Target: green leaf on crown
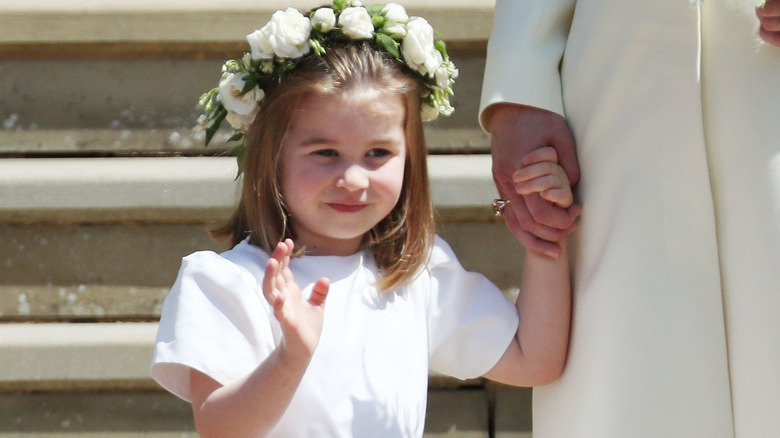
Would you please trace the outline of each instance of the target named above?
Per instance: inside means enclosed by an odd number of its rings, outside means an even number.
[[[214,109],[214,111],[207,116],[207,119],[204,125],[206,133],[205,144],[208,145],[211,140],[216,133],[219,127],[222,122],[226,117],[228,113],[226,109],[220,104]]]
[[[376,44],[382,49],[392,54],[395,58],[400,58],[399,44],[389,36],[385,34],[381,33],[376,33],[375,38]]]

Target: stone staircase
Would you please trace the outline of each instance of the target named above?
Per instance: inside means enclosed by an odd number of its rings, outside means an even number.
[[[235,161],[226,155],[225,133],[205,149],[202,134],[193,128],[198,113],[194,105],[200,93],[214,85],[223,61],[246,51],[244,36],[266,21],[273,11],[291,5],[304,9],[322,3],[308,0],[166,0],[32,0],[0,3],[0,269],[0,437],[168,437],[195,436],[189,405],[162,391],[147,375],[160,305],[175,276],[182,256],[199,249],[218,249],[204,231],[229,213],[236,198]],[[452,244],[465,266],[484,273],[510,294],[518,285],[522,249],[492,216],[489,204],[495,193],[490,176],[489,140],[475,123],[485,48],[492,20],[492,0],[417,0],[405,3],[411,15],[425,15],[442,34],[462,75],[456,85],[455,115],[427,127],[432,188],[441,234]],[[435,375],[431,377],[426,437],[530,437],[530,392],[474,380],[463,382]]]

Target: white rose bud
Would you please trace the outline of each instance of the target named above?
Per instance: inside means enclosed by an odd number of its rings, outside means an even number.
[[[241,78],[243,74],[233,73],[225,73],[220,81],[218,91],[218,99],[228,112],[226,119],[234,129],[238,129],[245,132],[253,121],[259,109],[259,103],[264,97],[264,91],[257,87],[242,95],[240,94],[245,85],[245,81]]]
[[[434,33],[433,29],[425,19],[420,17],[412,17],[407,24],[407,33],[402,42],[402,52],[405,62],[412,68],[424,74],[431,74],[441,63],[441,54],[434,48]],[[437,63],[436,57],[437,53],[439,58]]]
[[[445,89],[449,86],[450,82],[450,73],[446,66],[442,65],[435,71],[435,78],[437,83],[437,87],[441,89]]]
[[[284,11],[276,11],[269,22],[262,28],[247,36],[252,52],[252,59],[268,59],[274,56],[285,58],[299,58],[310,52],[308,41],[311,31],[311,21],[297,10],[291,7]]]
[[[406,34],[406,30],[405,26],[401,23],[396,23],[392,24],[383,26],[383,32],[394,38],[403,38]]]
[[[345,35],[354,40],[372,38],[374,29],[371,17],[367,10],[362,7],[347,7],[341,13],[338,22],[342,29]]]
[[[396,3],[388,3],[382,10],[383,15],[390,23],[383,28],[384,32],[395,38],[402,38],[407,34],[405,23],[410,20],[404,7]]]
[[[319,31],[325,33],[329,31],[333,28],[336,23],[336,17],[333,9],[329,8],[320,8],[315,11],[311,18],[311,22],[313,27]]]

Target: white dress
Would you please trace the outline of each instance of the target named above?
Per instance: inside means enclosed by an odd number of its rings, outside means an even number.
[[[515,334],[519,318],[514,304],[482,275],[465,271],[445,242],[438,237],[427,268],[402,290],[380,294],[370,285],[376,278],[372,256],[366,251],[348,257],[326,256],[305,256],[291,260],[291,269],[305,296],[310,294],[314,281],[325,275],[332,281],[325,308],[322,338],[290,405],[271,435],[282,437],[418,437],[423,435],[429,369],[464,379],[481,376],[499,360]],[[260,288],[268,255],[245,241],[226,253],[198,252],[184,258],[177,282],[164,302],[151,373],[162,386],[183,399],[189,400],[189,368],[199,370],[224,385],[252,372],[278,345],[282,333]]]
[[[494,31],[490,41],[482,104],[517,102],[564,114],[575,137],[582,173],[578,195],[584,209],[573,243],[574,307],[570,354],[564,374],[557,383],[534,391],[534,438],[766,438],[780,436],[780,119],[780,49],[758,42],[755,11],[737,8],[734,0],[576,0],[497,1]]]

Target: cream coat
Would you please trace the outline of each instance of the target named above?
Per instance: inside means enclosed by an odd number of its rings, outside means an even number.
[[[548,109],[565,115],[575,137],[583,176],[577,192],[584,209],[573,252],[575,307],[569,360],[562,379],[534,392],[534,438],[750,438],[777,437],[780,430],[780,83],[780,49],[758,42],[755,12],[724,0],[642,0],[515,0],[497,2],[493,35],[490,42],[481,107],[497,102],[515,102]]]

